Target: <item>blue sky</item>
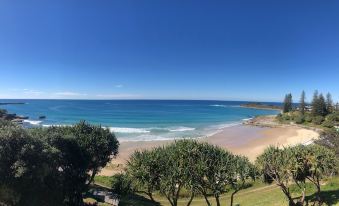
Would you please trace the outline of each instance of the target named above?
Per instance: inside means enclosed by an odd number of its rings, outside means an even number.
[[[331,92],[335,100],[339,100],[339,1],[289,0],[266,1],[258,0],[217,1],[181,0],[120,0],[62,0],[56,1],[40,0],[0,0],[0,98],[60,98],[83,99],[214,99],[237,100],[281,101],[285,93],[292,92],[297,99],[304,88],[310,98],[315,88],[324,93]]]

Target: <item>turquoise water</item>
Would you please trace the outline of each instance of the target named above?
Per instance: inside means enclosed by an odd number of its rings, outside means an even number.
[[[51,125],[71,125],[81,120],[85,120],[91,123],[98,124],[108,128],[115,133],[120,141],[151,140],[163,140],[186,137],[201,137],[211,135],[219,131],[223,128],[238,124],[246,119],[261,115],[277,114],[279,111],[244,108],[238,106],[247,102],[221,101],[192,101],[178,100],[174,101],[166,100],[0,100],[0,102],[24,102],[27,104],[19,105],[4,105],[0,107],[6,109],[11,113],[28,116],[31,118],[23,124],[30,127],[35,126],[47,127]],[[37,118],[42,115],[48,117],[42,121]]]

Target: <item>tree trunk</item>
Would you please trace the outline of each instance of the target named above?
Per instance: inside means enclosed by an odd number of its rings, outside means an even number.
[[[231,195],[231,199],[230,206],[233,206],[234,200],[234,195],[239,191],[234,191]]]
[[[217,206],[220,206],[220,202],[219,197],[218,195],[215,195],[215,199],[216,199]]]
[[[317,198],[318,204],[319,206],[322,205],[321,195],[321,191],[320,184],[319,181],[317,185],[316,184],[317,190]]]
[[[208,199],[207,194],[203,194],[204,197],[206,202],[207,206],[211,206],[211,205]]]
[[[190,206],[193,200],[195,195],[193,191],[192,193],[189,201],[187,204],[187,206]]]
[[[151,200],[151,201],[155,202],[155,201],[151,192],[148,192],[147,194]]]

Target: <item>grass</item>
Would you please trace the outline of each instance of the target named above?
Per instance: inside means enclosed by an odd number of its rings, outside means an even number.
[[[273,184],[269,185],[259,182],[255,182],[251,187],[241,191],[235,196],[235,203],[234,205],[238,204],[241,206],[277,206],[288,205],[288,204],[283,194],[279,188]],[[131,195],[122,198],[119,205],[124,206],[170,206],[167,200],[162,196],[158,194],[154,194],[154,196],[156,203],[151,202],[146,196],[139,194]],[[339,177],[335,177],[326,181],[322,187],[322,197],[326,205],[332,206],[333,205],[339,205]],[[311,184],[307,184],[307,194],[306,200],[310,202],[315,201],[315,194],[314,196],[315,189]],[[206,206],[205,200],[201,197],[196,197],[192,202],[191,206]],[[96,182],[103,185],[109,186],[110,180],[109,182],[110,177],[100,177],[100,176],[96,178]],[[228,206],[230,202],[230,193],[221,196],[221,202],[222,206]],[[291,186],[291,191],[296,199],[300,193],[300,192],[296,186]],[[188,199],[182,198],[179,201],[179,206],[186,206]],[[211,196],[210,200],[212,205],[216,205],[214,200]]]

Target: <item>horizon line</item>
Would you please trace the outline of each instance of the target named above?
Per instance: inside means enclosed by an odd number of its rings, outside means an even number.
[[[0,100],[63,100],[82,101],[124,101],[128,100],[133,101],[138,101],[142,100],[149,101],[219,101],[238,102],[254,102],[258,103],[262,102],[273,103],[282,103],[282,101],[270,101],[266,100],[262,101],[256,100],[239,100],[211,99],[162,99],[152,98],[136,99],[132,98],[134,99],[80,99],[62,98],[0,98]]]

